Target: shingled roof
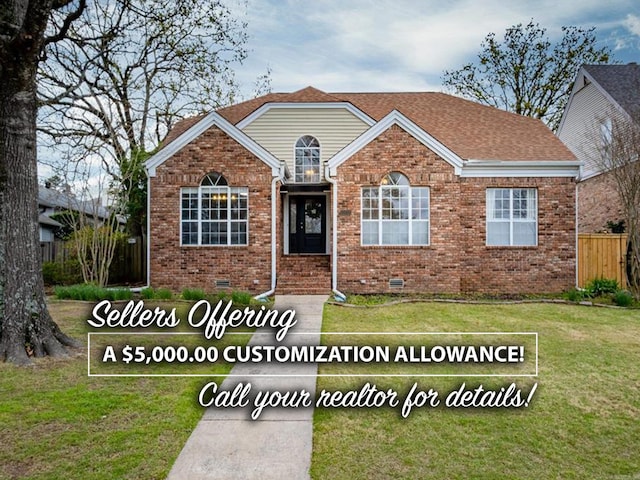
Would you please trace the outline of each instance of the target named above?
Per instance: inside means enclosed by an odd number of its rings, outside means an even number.
[[[640,66],[635,63],[631,63],[624,65],[584,65],[583,68],[602,89],[604,92],[608,93],[619,106],[630,115],[635,117],[640,110]]]
[[[462,158],[478,160],[550,161],[557,160],[575,160],[574,156],[541,121],[486,106],[447,94],[434,92],[382,93],[326,93],[311,87],[291,93],[273,93],[218,110],[219,114],[231,123],[236,124],[266,103],[311,103],[344,102],[350,103],[375,120],[380,120],[392,111],[397,110]],[[164,146],[172,141],[203,117],[193,117],[178,123],[165,139]]]

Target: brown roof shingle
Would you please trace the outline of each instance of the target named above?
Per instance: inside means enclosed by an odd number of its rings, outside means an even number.
[[[385,93],[336,93],[328,94],[312,87],[308,87],[293,93],[273,93],[218,110],[219,114],[231,123],[236,124],[266,103],[298,103],[349,102],[376,121],[381,119],[393,110],[399,111],[463,159],[533,161],[564,160],[575,160],[574,156],[568,149],[541,121],[497,109],[447,94],[434,92]],[[167,144],[197,122],[201,117],[192,117],[177,124],[163,143]]]

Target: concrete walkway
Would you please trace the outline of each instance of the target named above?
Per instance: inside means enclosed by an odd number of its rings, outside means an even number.
[[[250,364],[244,363],[235,365],[230,374],[218,388],[218,392],[233,389],[240,383],[251,382],[251,392],[273,390],[284,392],[304,389],[311,394],[312,406],[307,408],[265,408],[258,420],[251,420],[250,414],[254,407],[253,402],[243,408],[209,408],[186,443],[169,474],[168,480],[231,479],[293,479],[308,479],[312,451],[313,411],[317,370],[317,364],[284,365],[273,363]],[[274,308],[281,312],[287,309],[295,309],[297,322],[281,344],[316,345],[320,342],[323,304],[329,297],[315,295],[293,296],[277,296]],[[259,329],[251,338],[250,344],[267,345],[276,343],[272,331]],[[264,375],[290,375],[272,378]]]

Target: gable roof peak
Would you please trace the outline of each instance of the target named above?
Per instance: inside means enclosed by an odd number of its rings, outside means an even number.
[[[607,95],[625,112],[630,115],[635,115],[640,108],[640,97],[637,92],[640,88],[640,66],[635,62],[631,62],[627,64],[613,64],[583,65],[582,68],[588,75],[599,87],[605,95]]]
[[[313,103],[320,102],[340,102],[341,100],[336,97],[311,86],[309,86],[284,96],[280,101],[289,102]]]

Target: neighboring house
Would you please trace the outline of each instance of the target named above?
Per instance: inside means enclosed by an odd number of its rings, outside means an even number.
[[[640,113],[640,66],[634,63],[624,65],[585,65],[579,70],[559,127],[557,135],[579,159],[583,161],[578,188],[578,230],[582,233],[594,233],[606,231],[608,222],[617,223],[624,218],[613,179],[607,173],[602,171],[602,159],[611,140],[612,123],[630,121]]]
[[[56,230],[64,225],[50,217],[57,213],[69,211],[73,211],[80,212],[86,216],[90,224],[96,216],[100,221],[108,218],[110,214],[108,209],[103,206],[90,201],[81,201],[71,194],[59,191],[52,188],[40,186],[38,194],[39,220],[40,238],[43,261],[51,261],[55,259],[56,251],[54,244]],[[118,217],[119,225],[123,226],[125,222],[124,218]]]
[[[325,93],[311,87],[290,94],[274,93],[181,122],[169,134],[161,150],[146,162],[149,176],[150,285],[178,290],[195,286],[209,291],[227,287],[259,294],[284,293],[342,293],[421,292],[444,293],[473,292],[502,293],[555,292],[574,287],[576,263],[575,194],[579,163],[571,152],[539,121],[440,93]]]
[[[40,213],[38,218],[39,226],[39,237],[41,243],[51,243],[55,241],[55,231],[63,225],[48,216]]]

